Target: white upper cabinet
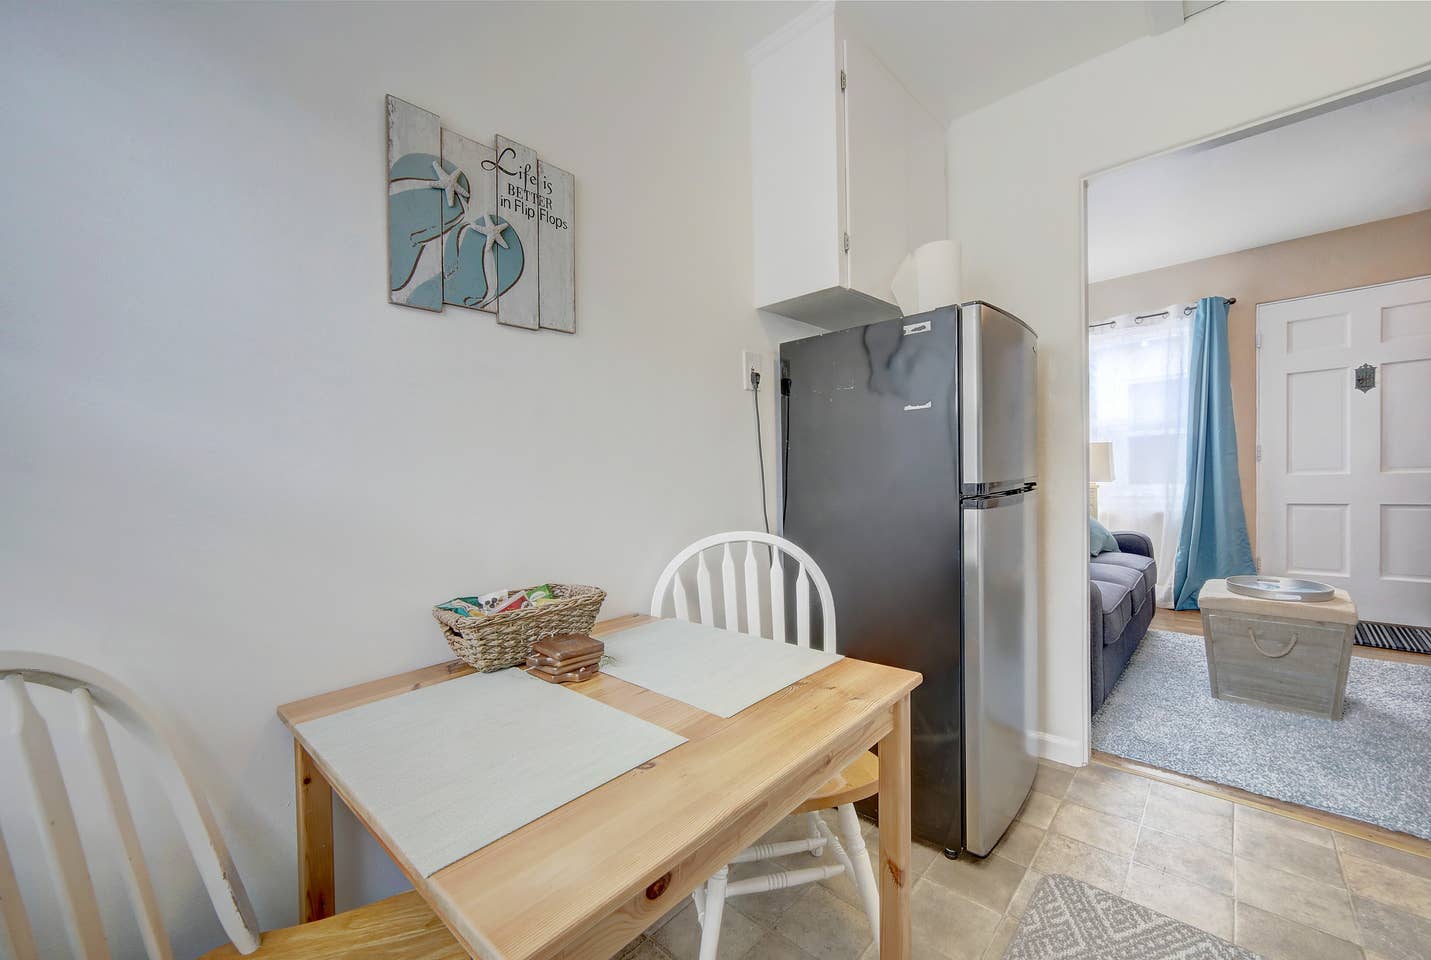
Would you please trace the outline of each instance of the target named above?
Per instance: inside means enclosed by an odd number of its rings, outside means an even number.
[[[753,240],[756,307],[834,330],[899,316],[890,288],[895,271],[906,255],[925,242],[947,237],[944,134],[942,127],[873,55],[845,32],[832,5],[814,9],[751,51]]]

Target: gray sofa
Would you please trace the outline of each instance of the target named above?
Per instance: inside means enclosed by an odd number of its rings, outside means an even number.
[[[1090,559],[1091,705],[1095,712],[1107,697],[1146,633],[1154,612],[1157,577],[1150,538],[1137,532],[1113,532],[1120,551],[1102,553]]]

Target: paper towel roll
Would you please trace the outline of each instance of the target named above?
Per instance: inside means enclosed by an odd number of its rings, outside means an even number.
[[[895,300],[906,316],[961,302],[961,263],[959,242],[951,240],[941,240],[924,244],[905,258],[896,272],[892,285]]]

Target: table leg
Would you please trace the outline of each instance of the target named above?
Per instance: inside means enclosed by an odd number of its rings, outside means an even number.
[[[295,774],[299,908],[299,923],[305,923],[330,917],[335,913],[334,898],[335,884],[333,850],[332,788],[305,749],[295,741]]]
[[[879,828],[880,960],[907,960],[911,955],[910,875],[911,847],[911,808],[910,705],[907,695],[892,708],[893,728],[879,743],[878,751],[880,776],[878,802]]]

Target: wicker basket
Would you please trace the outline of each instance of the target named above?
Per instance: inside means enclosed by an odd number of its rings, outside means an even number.
[[[544,637],[568,633],[586,634],[591,631],[606,594],[603,590],[591,586],[552,584],[555,602],[513,611],[477,617],[466,617],[438,608],[432,609],[452,650],[463,660],[482,672],[492,672],[523,663],[528,655],[530,644]]]

